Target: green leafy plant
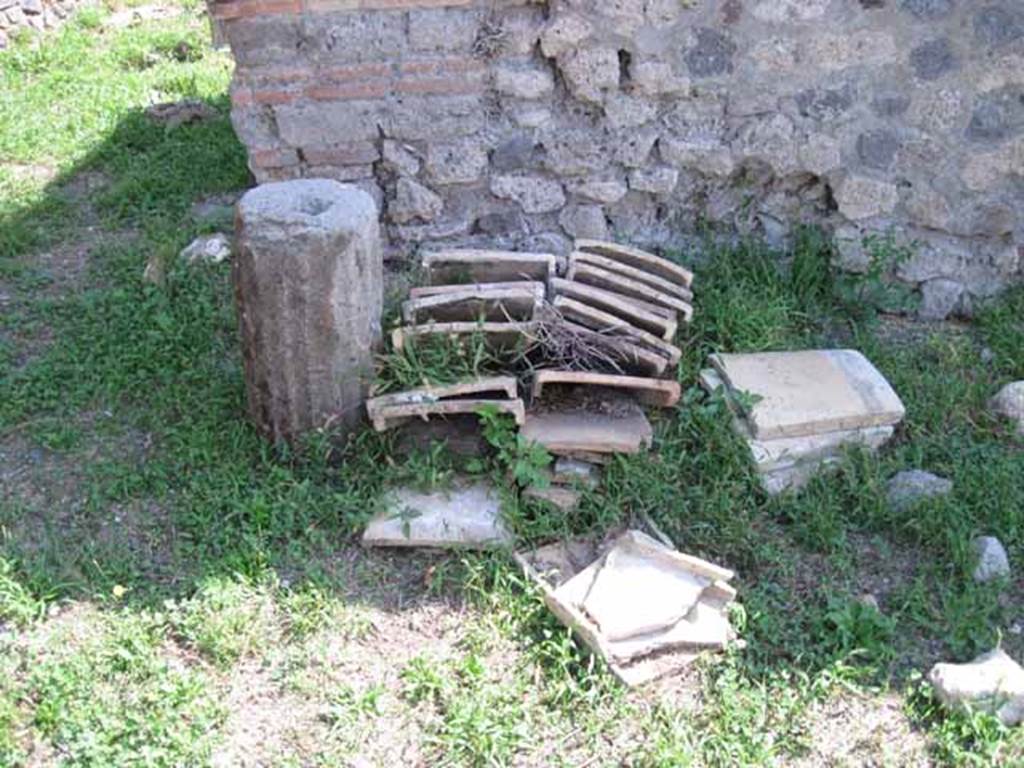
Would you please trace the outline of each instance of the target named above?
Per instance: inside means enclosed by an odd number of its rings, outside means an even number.
[[[510,472],[517,484],[521,486],[534,486],[545,489],[550,481],[543,471],[553,462],[550,453],[541,445],[527,439],[520,433],[511,417],[498,411],[492,407],[484,407],[479,412],[485,440],[496,450],[496,459],[500,467]]]
[[[835,280],[835,294],[844,311],[857,320],[871,319],[879,312],[905,312],[914,309],[916,297],[908,286],[896,282],[894,278],[898,268],[914,255],[915,244],[900,244],[892,234],[872,234],[864,238],[862,246],[867,256],[867,268],[862,274],[853,274],[844,271],[837,274]]]

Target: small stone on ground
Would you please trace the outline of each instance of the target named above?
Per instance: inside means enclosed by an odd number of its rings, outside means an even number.
[[[978,558],[978,563],[973,575],[976,582],[984,583],[1001,578],[1008,578],[1010,574],[1010,568],[1008,556],[1004,546],[997,538],[989,536],[977,537],[972,543],[972,547]]]
[[[915,469],[900,472],[890,479],[887,485],[887,500],[890,507],[897,510],[906,510],[925,500],[937,498],[950,494],[953,489],[953,484],[950,480],[940,477],[929,472]]]
[[[1024,436],[1024,381],[1018,381],[1006,385],[991,401],[991,408],[997,415],[1008,419],[1015,423],[1018,434]]]

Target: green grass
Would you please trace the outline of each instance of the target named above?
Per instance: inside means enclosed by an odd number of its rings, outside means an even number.
[[[830,245],[809,229],[787,255],[754,244],[706,245],[697,279],[699,309],[678,374],[686,395],[678,408],[655,416],[656,450],[642,457],[618,457],[578,511],[564,516],[505,494],[509,520],[524,545],[556,536],[601,532],[649,514],[682,548],[736,568],[742,605],[734,619],[747,645],[692,674],[699,708],[680,697],[626,694],[556,620],[506,556],[366,555],[351,545],[388,483],[444,484],[458,463],[441,447],[397,459],[390,439],[366,432],[342,448],[326,433],[291,451],[267,447],[247,424],[229,277],[225,266],[187,267],[176,260],[180,249],[210,226],[190,213],[197,200],[248,186],[245,156],[227,120],[230,62],[209,48],[199,3],[189,2],[172,18],[112,29],[107,8],[88,9],[41,43],[26,39],[0,55],[0,287],[9,298],[0,323],[0,446],[16,458],[19,473],[0,494],[0,765],[203,765],[232,738],[230,692],[258,678],[268,698],[311,713],[303,726],[317,746],[281,738],[263,757],[277,765],[341,765],[370,753],[382,765],[401,760],[381,742],[406,740],[430,761],[445,765],[549,765],[716,766],[787,764],[814,746],[816,708],[854,692],[872,702],[895,693],[939,765],[1007,765],[1024,760],[1023,737],[985,717],[946,714],[920,684],[919,674],[939,659],[965,659],[999,642],[1020,659],[1024,641],[1007,630],[1020,618],[1021,582],[995,589],[973,585],[968,541],[977,534],[999,535],[1018,566],[1024,549],[1024,453],[1010,428],[989,416],[985,403],[1003,383],[1024,376],[1024,292],[1016,291],[983,312],[967,331],[900,337],[873,309],[903,302],[882,280],[903,255],[880,241],[869,278],[855,282],[830,270]],[[860,347],[889,377],[909,408],[897,438],[878,456],[855,454],[799,495],[768,500],[761,491],[721,400],[701,393],[695,377],[709,352],[822,346]],[[394,389],[486,370],[496,364],[472,338],[462,345],[419,346],[383,361],[384,387]],[[885,480],[907,466],[928,469],[955,480],[953,496],[898,513],[884,504]],[[542,458],[492,419],[487,430],[496,456],[468,469],[530,480]],[[169,130],[143,116],[147,104],[201,98],[218,110],[213,120]],[[85,242],[88,257],[74,276],[38,255],[74,252]],[[154,257],[167,265],[167,284],[157,289],[140,278]],[[883,592],[881,614],[856,600],[867,589]]]

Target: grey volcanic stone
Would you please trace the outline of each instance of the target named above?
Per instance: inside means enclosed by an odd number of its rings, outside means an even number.
[[[840,88],[824,89],[810,89],[802,91],[796,95],[796,102],[801,115],[820,121],[832,120],[848,111],[853,104],[855,97],[855,90],[849,85]]]
[[[687,52],[685,58],[690,74],[695,77],[710,77],[727,74],[733,72],[733,57],[737,49],[736,45],[730,37],[714,29],[708,28],[698,28],[696,32],[696,45]]]
[[[901,7],[915,16],[922,19],[934,19],[943,18],[949,15],[954,9],[956,5],[956,0],[901,0]]]
[[[964,286],[956,281],[943,278],[928,281],[921,286],[922,300],[918,313],[922,319],[931,320],[944,320],[956,312],[964,293]]]
[[[958,68],[958,61],[950,40],[946,38],[939,38],[927,42],[917,47],[911,52],[910,61],[918,78],[928,81],[935,80]]]
[[[983,45],[994,48],[1006,45],[1024,37],[1024,12],[1020,9],[1012,10],[1008,7],[994,4],[979,9],[974,15],[973,23],[976,40]]]
[[[989,536],[975,538],[972,542],[972,549],[977,557],[977,565],[973,574],[974,581],[981,583],[986,583],[995,579],[1008,578],[1011,572],[1007,553],[1002,543],[997,538]]]
[[[910,106],[911,100],[908,96],[898,93],[881,93],[876,95],[872,102],[872,108],[877,115],[884,117],[892,117],[904,114]]]
[[[1024,86],[1007,86],[982,95],[977,102],[967,129],[967,138],[974,141],[997,142],[1024,132]]]
[[[524,169],[534,166],[537,154],[537,145],[529,135],[520,135],[512,138],[499,145],[491,154],[490,159],[492,169],[499,171],[511,171]]]
[[[1017,425],[1018,433],[1024,436],[1024,381],[1017,381],[1007,385],[991,400],[990,407],[997,415],[1011,420]]]
[[[922,501],[947,495],[953,491],[953,482],[922,470],[907,470],[899,473],[890,479],[887,485],[887,502],[891,508],[902,511],[910,508]]]
[[[356,187],[325,180],[298,180],[264,185],[247,192],[238,204],[238,247],[233,269],[250,416],[263,435],[275,441],[292,441],[306,432],[332,424],[349,433],[362,422],[363,403],[374,374],[374,356],[382,334],[383,264],[377,207],[370,196]]]
[[[901,144],[900,140],[891,130],[878,130],[861,134],[857,139],[857,150],[858,156],[863,164],[868,167],[880,170],[887,170],[893,163]]]

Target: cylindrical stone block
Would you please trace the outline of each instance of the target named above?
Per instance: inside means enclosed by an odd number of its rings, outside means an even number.
[[[250,416],[262,433],[271,440],[289,442],[314,429],[332,424],[347,435],[361,423],[364,403],[374,372],[374,356],[382,336],[383,260],[377,208],[371,196],[356,187],[327,180],[299,180],[263,185],[245,193],[237,208],[238,251],[233,270]]]

